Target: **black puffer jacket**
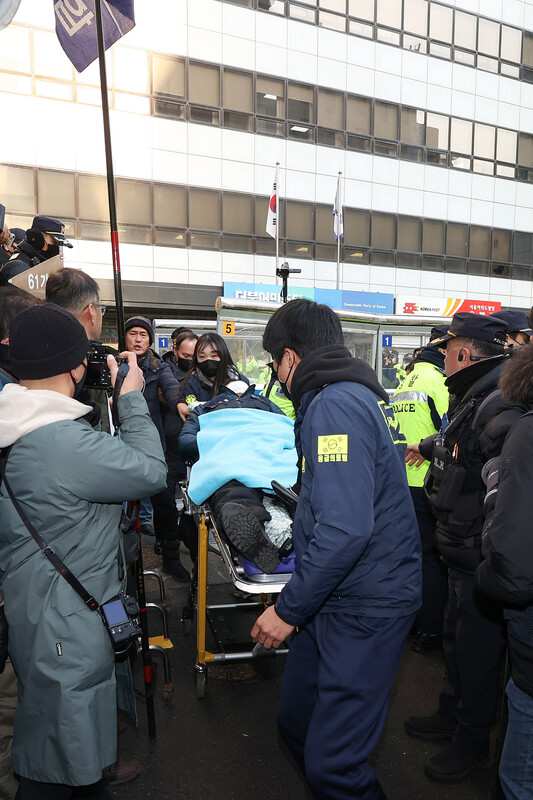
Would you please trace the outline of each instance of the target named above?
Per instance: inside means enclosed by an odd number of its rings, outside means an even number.
[[[511,426],[522,414],[524,410],[507,405],[498,388],[501,372],[507,357],[503,356],[481,361],[451,376],[446,383],[456,400],[442,447],[438,447],[438,435],[429,437],[420,444],[420,453],[432,461],[426,485],[427,494],[433,513],[437,520],[437,547],[448,565],[473,572],[481,561],[481,537],[485,488],[481,475],[482,467],[489,459],[499,455],[505,438]]]

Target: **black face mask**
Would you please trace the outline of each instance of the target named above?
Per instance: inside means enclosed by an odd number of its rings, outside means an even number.
[[[190,370],[192,366],[193,360],[190,358],[185,358],[177,356],[177,363],[180,369],[186,372]]]
[[[72,374],[70,374],[71,379],[75,388],[74,391],[74,395],[73,399],[77,400],[82,392],[86,378],[88,365],[86,363],[84,373],[80,381],[76,382],[72,376]]]
[[[49,245],[46,251],[44,251],[47,259],[50,258],[57,256],[60,252],[60,249],[59,245],[55,244],[53,245]]]
[[[216,374],[218,370],[220,365],[220,361],[212,359],[208,359],[204,361],[199,363],[198,366],[199,369],[205,377],[209,378],[213,378]]]
[[[287,386],[287,383],[293,371],[294,367],[294,362],[291,367],[287,376],[286,381],[281,381],[278,375],[278,381],[280,385],[282,391],[284,395],[288,400],[292,402],[292,397],[290,392]]]

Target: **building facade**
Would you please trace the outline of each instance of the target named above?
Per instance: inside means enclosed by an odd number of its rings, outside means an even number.
[[[158,315],[208,314],[224,283],[275,283],[274,241],[265,231],[269,197],[278,161],[280,258],[302,271],[291,279],[292,287],[336,288],[337,250],[333,234],[333,210],[338,172],[342,172],[344,236],[340,254],[339,288],[406,296],[475,298],[529,310],[532,303],[533,224],[533,3],[517,0],[288,0],[135,0],[137,26],[108,52],[107,61],[122,271],[126,304]],[[26,228],[36,212],[64,219],[75,248],[66,253],[66,264],[85,269],[102,284],[106,300],[112,300],[105,161],[97,65],[77,74],[57,42],[52,0],[23,0],[13,23],[0,34],[0,82],[4,111],[0,157],[0,200],[7,207],[9,224]]]

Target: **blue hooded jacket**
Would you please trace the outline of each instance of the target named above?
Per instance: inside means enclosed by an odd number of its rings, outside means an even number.
[[[421,559],[419,530],[407,483],[404,459],[405,443],[385,393],[371,368],[362,359],[354,358],[343,345],[334,345],[315,350],[300,362],[294,373],[291,394],[298,410],[295,426],[296,442],[301,465],[301,489],[293,529],[296,567],[291,579],[278,598],[275,610],[283,620],[292,625],[301,624],[319,612],[345,612],[365,616],[393,618],[413,614],[421,605]]]

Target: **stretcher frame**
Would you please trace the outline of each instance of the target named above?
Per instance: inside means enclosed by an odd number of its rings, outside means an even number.
[[[237,564],[229,546],[221,536],[212,513],[207,503],[197,506],[189,499],[186,486],[182,485],[184,500],[184,513],[192,515],[197,525],[198,533],[198,558],[191,585],[188,605],[183,609],[182,622],[186,625],[192,621],[192,611],[196,609],[196,651],[195,672],[197,697],[202,699],[205,695],[209,664],[228,662],[247,662],[259,657],[276,656],[286,656],[289,648],[282,648],[267,650],[261,645],[252,646],[250,650],[229,653],[221,652],[212,652],[206,649],[206,634],[209,609],[265,608],[272,603],[272,596],[280,593],[291,577],[293,573],[247,575],[242,567]],[[207,600],[207,580],[209,541],[210,532],[217,547],[212,549],[220,556],[228,571],[231,581],[235,588],[247,594],[257,595],[257,601],[208,605]]]

